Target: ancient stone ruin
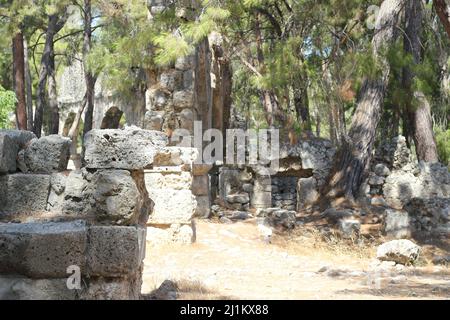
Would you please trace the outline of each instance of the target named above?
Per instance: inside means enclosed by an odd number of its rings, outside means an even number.
[[[142,130],[137,128],[128,128],[124,130],[93,130],[86,137],[86,147],[85,162],[81,170],[67,171],[70,140],[59,136],[50,136],[37,139],[29,132],[10,131],[0,130],[0,165],[1,169],[0,182],[0,299],[138,299],[140,295],[142,265],[145,253],[146,233],[146,224],[154,205],[148,194],[145,184],[144,169],[152,166],[156,153],[167,144],[167,137],[162,133]],[[72,290],[68,284],[72,271],[80,276],[78,286],[75,277]]]

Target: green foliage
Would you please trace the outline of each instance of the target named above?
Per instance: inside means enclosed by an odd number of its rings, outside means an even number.
[[[11,125],[8,118],[9,118],[9,114],[14,111],[15,105],[17,101],[15,93],[11,91],[5,90],[1,85],[0,87],[0,128],[7,128]]]
[[[444,130],[442,128],[438,127],[436,129],[435,127],[435,132],[437,145],[440,161],[446,164],[448,164],[450,170],[450,129]]]

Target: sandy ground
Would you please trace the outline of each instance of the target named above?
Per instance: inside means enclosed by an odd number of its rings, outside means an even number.
[[[242,222],[228,225],[205,222],[197,222],[197,243],[189,246],[169,245],[162,247],[148,247],[145,262],[142,292],[147,299],[253,299],[257,300],[278,299],[450,299],[450,270],[446,267],[432,267],[428,266],[403,268],[396,271],[375,272],[372,268],[374,250],[361,253],[342,253],[313,245],[304,246],[300,243],[274,239],[272,244],[266,244],[260,237],[255,224]]]

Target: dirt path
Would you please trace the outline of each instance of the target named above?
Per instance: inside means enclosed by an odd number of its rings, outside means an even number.
[[[448,268],[439,267],[427,268],[408,268],[392,272],[375,272],[370,268],[371,260],[363,257],[359,258],[338,254],[328,254],[315,250],[306,251],[294,246],[275,244],[265,244],[260,238],[256,225],[248,223],[238,223],[229,225],[201,222],[197,223],[197,243],[191,246],[181,246],[173,245],[157,248],[148,246],[144,270],[143,294],[149,298],[168,299],[174,298],[183,299],[255,299],[259,300],[270,299],[381,299],[428,298],[450,299],[450,273]],[[166,280],[171,280],[176,284],[176,288],[167,281],[161,290],[156,290]]]

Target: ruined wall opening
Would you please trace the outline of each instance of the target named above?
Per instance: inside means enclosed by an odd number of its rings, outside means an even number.
[[[107,110],[102,120],[101,127],[99,128],[104,129],[116,129],[123,128],[123,127],[126,122],[124,112],[117,107],[113,106]]]

